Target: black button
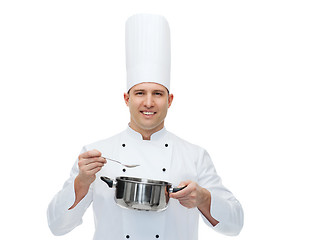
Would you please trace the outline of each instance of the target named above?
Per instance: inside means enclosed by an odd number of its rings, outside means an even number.
[[[129,239],[131,237],[128,235],[126,235],[126,238]]]
[[[168,144],[165,144],[165,147],[168,147]]]
[[[126,172],[126,171],[125,167],[122,171],[125,172]]]
[[[122,147],[125,147],[126,145],[127,144],[122,144]]]
[[[154,237],[159,238],[159,235],[157,235]]]
[[[164,173],[166,170],[166,168],[161,169],[163,170]]]

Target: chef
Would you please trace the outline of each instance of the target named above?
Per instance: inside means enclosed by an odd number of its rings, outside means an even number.
[[[137,14],[129,18],[126,23],[126,50],[127,88],[124,94],[124,100],[130,111],[130,121],[126,129],[113,137],[84,146],[71,171],[70,177],[65,183],[62,190],[56,194],[50,203],[47,211],[48,223],[53,234],[58,235],[66,234],[82,223],[82,218],[87,208],[92,204],[95,222],[94,240],[121,240],[125,239],[144,240],[153,239],[176,240],[198,240],[198,222],[200,216],[208,226],[216,231],[226,235],[238,235],[243,225],[243,211],[240,204],[230,191],[223,186],[207,151],[182,139],[166,130],[163,123],[173,100],[173,95],[170,91],[170,33],[168,23],[163,16],[147,14]],[[153,211],[144,211],[123,208],[117,205],[114,199],[115,188],[109,188],[99,177],[107,176],[113,179],[120,176],[133,177],[160,180],[169,182],[176,186],[187,186],[182,190],[171,194],[167,209],[161,212]],[[109,158],[116,159],[125,164],[139,164],[134,168],[129,168],[108,160]]]

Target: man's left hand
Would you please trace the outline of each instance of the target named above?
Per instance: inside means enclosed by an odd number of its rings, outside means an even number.
[[[187,186],[185,188],[175,193],[170,193],[170,197],[178,200],[182,206],[183,206],[187,208],[193,208],[197,207],[201,213],[205,216],[212,225],[215,226],[220,222],[214,218],[211,214],[211,193],[206,189],[201,187],[195,182],[188,180],[190,181],[184,181],[179,184],[179,187]]]
[[[175,193],[171,193],[170,196],[172,198],[177,199],[180,203],[182,205],[185,207],[190,208],[205,206],[210,207],[210,202],[211,198],[210,193],[209,191],[201,187],[195,182],[188,180],[190,181],[184,181],[179,184],[179,187],[188,186],[185,188]]]

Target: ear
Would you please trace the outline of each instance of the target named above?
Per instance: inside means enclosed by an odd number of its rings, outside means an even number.
[[[124,93],[124,100],[127,106],[128,106],[129,102],[129,94],[128,93]]]
[[[173,101],[174,96],[172,95],[174,94],[169,94],[168,99],[168,109],[170,107]]]

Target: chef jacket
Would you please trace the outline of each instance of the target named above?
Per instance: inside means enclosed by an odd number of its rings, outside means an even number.
[[[181,139],[164,128],[151,136],[151,140],[143,140],[141,134],[128,127],[126,130],[108,139],[96,142],[84,147],[82,153],[97,148],[104,157],[116,159],[125,164],[139,164],[139,167],[131,168],[126,168],[114,162],[108,161],[96,175],[96,179],[90,186],[88,193],[73,209],[69,210],[75,200],[74,181],[79,172],[77,160],[74,165],[69,178],[65,183],[62,190],[58,192],[49,205],[47,213],[48,224],[53,234],[58,235],[66,234],[82,223],[82,218],[89,205],[93,203],[95,226],[94,240],[120,240],[124,239],[137,240],[161,239],[168,240],[198,240],[198,223],[200,214],[208,226],[221,233],[228,235],[238,235],[243,225],[243,211],[241,205],[231,192],[222,185],[221,179],[217,174],[209,155],[204,149]],[[166,181],[176,186],[182,181],[191,180],[198,183],[198,185],[209,190],[211,194],[211,215],[219,222],[214,228],[196,207],[189,209],[183,206],[175,199],[170,199],[166,210],[160,212],[129,209],[122,208],[115,203],[114,197],[115,189],[109,187],[101,180],[100,176],[115,178],[121,176],[143,178]]]

